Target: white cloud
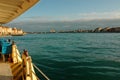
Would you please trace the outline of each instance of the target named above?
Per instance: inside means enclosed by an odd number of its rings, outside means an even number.
[[[116,11],[114,12],[103,12],[99,13],[97,12],[87,13],[83,13],[79,14],[80,19],[81,19],[85,20],[83,19],[88,20],[102,19],[120,19],[120,11]]]
[[[20,18],[15,21],[30,21],[28,22],[32,21],[39,22],[43,22],[58,21],[72,21],[79,20],[84,21],[100,19],[120,19],[120,11],[114,11],[112,12],[96,12],[86,13],[82,13],[78,14],[70,15],[69,14],[65,16],[47,16],[39,17],[41,16],[35,17],[30,17]]]

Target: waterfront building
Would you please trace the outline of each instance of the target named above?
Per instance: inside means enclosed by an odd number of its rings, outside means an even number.
[[[12,28],[8,27],[7,28],[7,34],[10,35],[12,34]]]
[[[12,27],[12,34],[17,34],[17,30],[15,26],[13,29]]]
[[[17,29],[17,34],[23,34],[24,33],[22,29]]]
[[[55,33],[56,31],[53,29],[50,30],[51,33]]]

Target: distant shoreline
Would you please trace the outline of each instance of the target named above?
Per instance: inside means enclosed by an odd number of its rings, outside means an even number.
[[[120,33],[120,32],[61,32],[63,33],[59,32],[56,32],[56,34],[58,33],[62,33],[60,34],[65,33]],[[27,32],[27,34],[55,34],[55,33],[45,32],[39,33],[41,32],[32,32],[34,33]]]
[[[61,31],[57,31],[53,30],[49,32],[25,32],[28,34],[44,34],[57,33],[120,33],[120,27],[108,28],[110,27],[103,28],[99,27],[93,30],[84,30],[80,29],[76,30],[71,30]]]

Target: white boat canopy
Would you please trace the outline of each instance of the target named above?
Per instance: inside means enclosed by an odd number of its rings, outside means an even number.
[[[4,24],[9,22],[13,20],[14,19],[19,16],[31,7],[39,1],[40,0],[0,0],[0,24]]]

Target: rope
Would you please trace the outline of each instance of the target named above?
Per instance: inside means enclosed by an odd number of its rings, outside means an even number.
[[[46,77],[46,80],[51,80],[38,68],[34,63],[33,65],[39,72],[40,73],[44,76],[45,79]]]

